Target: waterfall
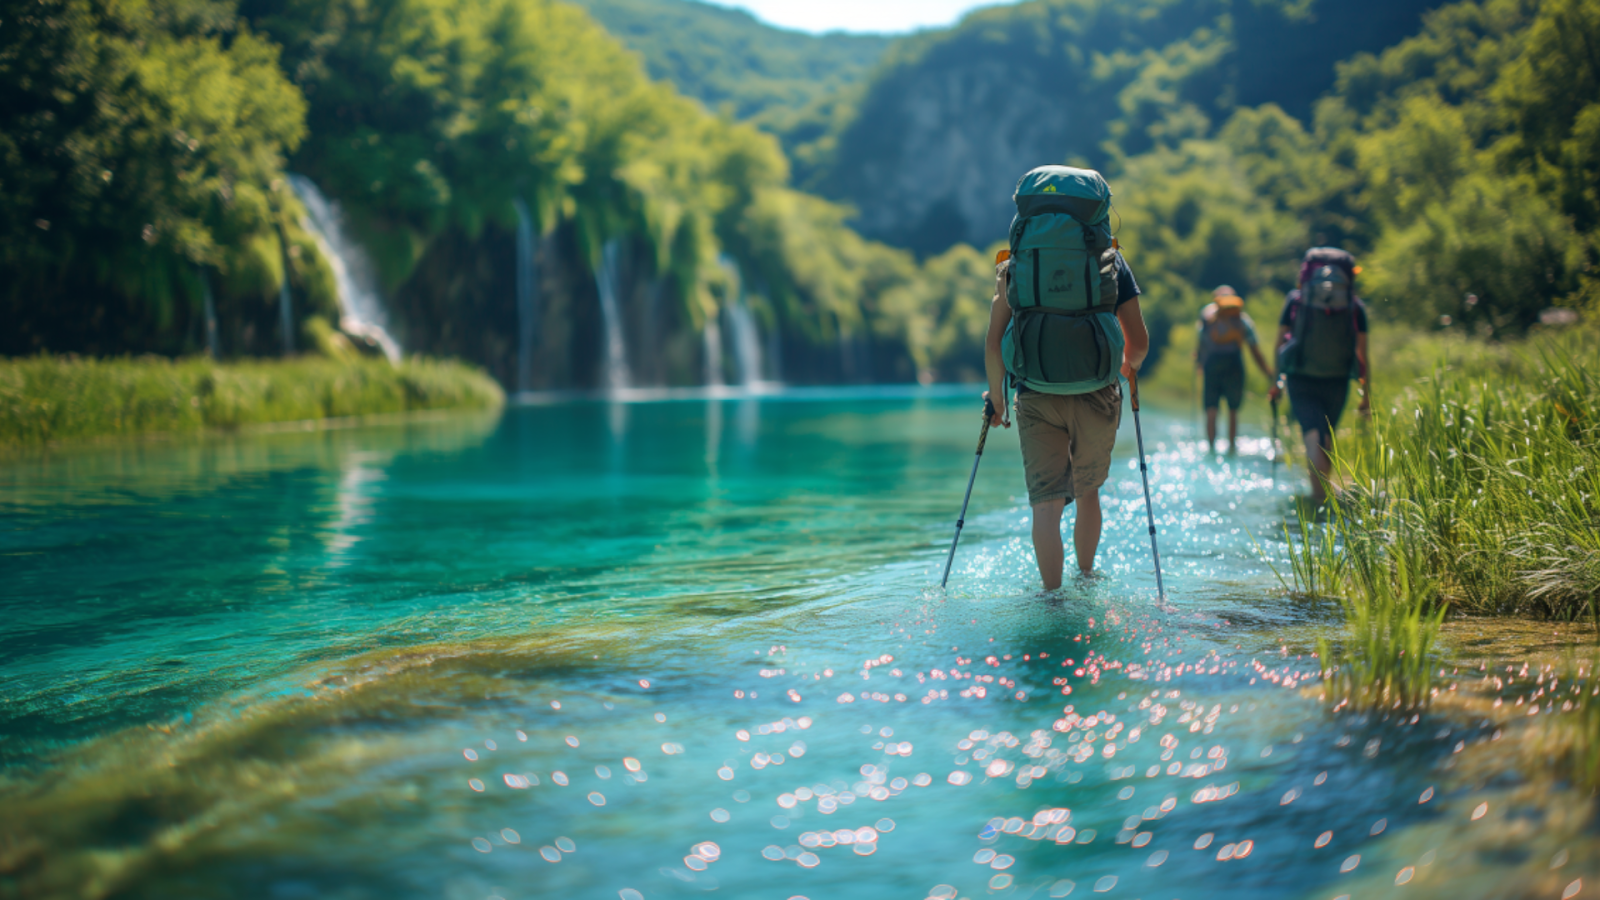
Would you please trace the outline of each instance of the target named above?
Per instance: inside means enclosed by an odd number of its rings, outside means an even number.
[[[516,242],[516,302],[518,325],[518,347],[516,385],[520,393],[532,390],[535,329],[537,321],[534,228],[527,206],[521,198],[516,198],[513,203],[518,219]]]
[[[729,285],[723,313],[727,320],[731,336],[735,367],[738,374],[738,383],[744,387],[750,387],[762,382],[762,349],[756,324],[745,300],[742,273],[736,260],[725,253],[719,256],[719,263],[727,274]]]
[[[721,329],[716,317],[708,317],[703,333],[704,347],[705,381],[706,386],[714,388],[724,387]]]
[[[739,302],[727,308],[726,313],[730,326],[733,351],[740,384],[745,387],[752,387],[762,382],[762,348],[754,318],[741,297]]]
[[[615,238],[606,242],[602,250],[602,260],[595,273],[602,314],[604,330],[605,371],[603,381],[608,391],[614,392],[628,388],[631,383],[619,295],[620,285],[620,244]]]
[[[391,362],[399,362],[402,349],[388,331],[386,315],[371,262],[362,249],[346,234],[341,210],[337,204],[328,200],[307,177],[290,174],[288,180],[310,216],[301,225],[312,233],[334,273],[340,309],[339,329],[379,347]]]

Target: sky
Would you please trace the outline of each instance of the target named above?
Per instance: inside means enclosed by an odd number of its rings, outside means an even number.
[[[768,24],[810,32],[841,31],[866,32],[901,32],[953,24],[967,11],[984,6],[996,5],[1014,0],[708,0],[718,5],[744,8]]]

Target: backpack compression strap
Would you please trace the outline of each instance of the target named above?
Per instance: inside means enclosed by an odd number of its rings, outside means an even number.
[[[1015,315],[1030,313],[1078,318],[1104,313],[1115,313],[1117,303],[1106,303],[1080,310],[1065,310],[1041,306],[1034,306],[1024,307],[1015,311]]]

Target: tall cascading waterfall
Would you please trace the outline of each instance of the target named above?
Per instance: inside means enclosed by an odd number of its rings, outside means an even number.
[[[736,260],[724,254],[719,261],[728,274],[731,284],[729,292],[730,301],[724,308],[723,312],[729,326],[738,381],[741,386],[752,387],[762,382],[762,347],[757,326],[746,302],[741,271]]]
[[[398,362],[402,355],[401,347],[389,332],[387,315],[382,302],[372,264],[362,248],[346,234],[339,205],[328,200],[307,177],[290,174],[287,179],[309,214],[309,220],[303,224],[313,235],[334,273],[340,309],[340,329],[375,344],[391,362]]]
[[[704,349],[704,363],[705,369],[704,382],[707,387],[718,388],[724,387],[726,383],[723,373],[723,363],[721,329],[717,317],[713,316],[707,318],[703,333]]]
[[[624,329],[620,304],[620,244],[616,238],[606,242],[602,250],[602,259],[595,273],[604,327],[605,374],[603,380],[608,391],[618,391],[631,387],[631,374],[629,369]]]
[[[754,318],[748,307],[742,302],[729,307],[726,312],[731,329],[732,344],[740,385],[747,387],[755,386],[763,382],[762,374],[763,350]]]
[[[533,382],[533,361],[535,334],[538,313],[537,306],[535,260],[535,231],[529,210],[521,197],[513,201],[518,220],[516,242],[516,304],[518,320],[518,348],[516,385],[519,392],[531,391]]]

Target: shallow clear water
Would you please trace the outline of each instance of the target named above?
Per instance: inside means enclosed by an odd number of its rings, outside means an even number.
[[[1046,596],[1037,589],[1015,433],[992,433],[948,592],[936,586],[979,425],[969,392],[881,390],[630,404],[571,402],[349,430],[91,450],[0,467],[0,766],[0,799],[12,810],[0,832],[0,894],[24,896],[435,897],[810,897],[1327,897],[1422,888],[1463,896],[1519,896],[1486,876],[1518,871],[1452,831],[1472,793],[1453,770],[1455,747],[1488,742],[1491,721],[1432,713],[1416,723],[1329,716],[1300,683],[1316,672],[1308,644],[1332,612],[1287,600],[1256,546],[1272,557],[1299,473],[1272,463],[1261,439],[1233,459],[1199,454],[1188,418],[1145,413],[1171,610],[1157,605],[1129,416],[1108,487],[1100,577]],[[1581,821],[1507,836],[1528,855],[1551,852]],[[1505,791],[1524,782],[1509,764],[1492,772]]]

